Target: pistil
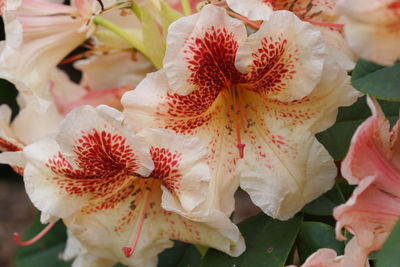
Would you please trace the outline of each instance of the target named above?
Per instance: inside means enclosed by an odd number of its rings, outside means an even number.
[[[49,223],[41,232],[31,239],[27,241],[21,241],[19,233],[15,233],[14,232],[13,237],[16,243],[20,246],[28,246],[32,244],[33,244],[39,240],[45,235],[49,232],[56,223],[57,222],[51,222],[53,223]]]
[[[229,135],[233,131],[233,127],[235,127],[236,137],[237,142],[236,146],[238,149],[240,158],[244,158],[244,152],[245,144],[242,143],[241,136],[241,130],[245,133],[247,132],[247,128],[253,125],[249,119],[246,110],[248,106],[245,104],[239,88],[235,85],[227,85],[228,95],[227,99],[228,109],[228,124],[226,127],[229,131]]]
[[[143,225],[147,215],[146,216],[147,212],[149,205],[150,207],[150,198],[151,194],[150,193],[151,187],[147,187],[144,194],[144,198],[146,199],[143,207],[142,208],[141,216],[140,219],[139,224],[136,231],[135,237],[131,246],[132,247],[123,247],[122,250],[124,254],[127,258],[131,257],[134,252],[135,249],[138,242]]]

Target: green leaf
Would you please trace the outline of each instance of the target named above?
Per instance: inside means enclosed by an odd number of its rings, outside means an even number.
[[[257,267],[284,266],[295,240],[301,224],[303,220],[302,216],[298,215],[287,221],[283,221],[275,220],[263,214],[251,218],[239,224],[239,228],[245,239],[247,249],[243,254],[235,258],[213,249],[210,249],[205,256],[201,265],[203,267],[215,266],[222,267],[230,267],[234,266],[239,267]]]
[[[298,238],[298,251],[301,262],[304,263],[307,258],[313,253],[322,248],[330,248],[335,250],[339,256],[344,254],[344,242],[339,242],[336,238],[335,233],[335,229],[331,226],[323,223],[317,222],[304,222],[301,226]]]
[[[161,1],[161,13],[160,11],[162,25],[163,29],[163,34],[166,38],[168,32],[168,28],[171,23],[182,17],[182,16],[179,12],[172,8],[167,4],[163,1]]]
[[[334,186],[334,187],[323,195],[312,201],[303,207],[302,211],[308,214],[322,216],[331,216],[332,214],[333,208],[345,202],[345,199],[338,184],[336,182]]]
[[[174,247],[167,249],[158,255],[158,267],[196,267],[200,266],[201,259],[201,255],[197,249],[192,245],[177,241],[175,241]]]
[[[158,69],[162,69],[162,63],[165,53],[165,43],[159,29],[157,24],[154,20],[150,12],[143,6],[141,6],[140,11],[142,26],[142,31],[144,47],[146,54],[152,62]]]
[[[378,65],[374,63],[363,60],[359,60],[353,72],[351,82],[352,84],[357,90],[381,100],[400,101],[400,62],[390,67],[386,67]]]
[[[339,111],[336,122],[332,127],[321,133],[317,134],[317,138],[326,148],[335,160],[343,160],[347,152],[352,137],[358,126],[367,118],[372,115],[371,114],[370,110],[366,103],[366,97],[362,97],[355,103],[352,106],[339,108]],[[400,102],[395,102],[379,101],[384,112],[392,125],[398,118],[400,106]]]
[[[391,233],[382,248],[378,253],[377,256],[376,267],[378,267],[399,266],[400,260],[400,220],[399,220],[393,229]]]
[[[65,248],[67,236],[66,233],[66,229],[62,221],[58,221],[55,225],[42,239],[32,245],[18,248],[15,257],[15,266],[18,267],[44,266],[49,267],[64,267],[71,266],[71,262],[64,262],[58,258]],[[40,232],[45,226],[40,223],[40,216],[36,216],[36,217],[24,236],[23,236],[22,240],[29,240]]]

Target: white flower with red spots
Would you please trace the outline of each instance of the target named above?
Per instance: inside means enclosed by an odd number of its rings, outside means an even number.
[[[281,10],[291,11],[302,20],[310,23],[317,27],[322,33],[327,44],[327,53],[333,53],[333,55],[342,66],[347,69],[352,69],[354,66],[355,56],[348,47],[343,37],[343,30],[344,24],[338,23],[338,14],[336,11],[336,0],[253,0],[249,1],[233,0],[227,0],[227,4],[235,11],[247,17],[252,20],[268,20],[274,11]]]
[[[337,8],[342,13],[346,20],[345,29],[346,40],[351,49],[361,57],[382,65],[391,65],[395,62],[400,59],[400,0],[382,0],[378,1],[374,0],[338,0]]]
[[[198,14],[180,19],[170,26],[164,63],[164,70],[151,74],[133,91],[126,93],[122,99],[127,120],[134,129],[153,127],[172,129],[176,132],[198,136],[207,146],[208,154],[207,161],[212,171],[209,205],[229,214],[233,209],[233,195],[239,184],[249,193],[254,203],[261,207],[266,213],[276,218],[288,219],[305,204],[329,189],[337,172],[332,159],[313,135],[333,124],[339,106],[354,103],[357,93],[350,87],[346,72],[331,60],[325,59],[324,50],[325,46],[320,33],[310,25],[302,22],[294,15],[285,11],[273,13],[269,21],[262,24],[259,31],[248,37],[244,26],[241,22],[226,15],[224,9],[208,5]]]
[[[369,98],[368,103],[372,111],[373,115],[360,126],[353,137],[349,151],[345,159],[342,164],[342,173],[349,183],[358,185],[350,199],[346,203],[335,208],[333,215],[337,221],[336,230],[336,235],[339,240],[346,240],[341,231],[344,228],[354,235],[357,241],[358,247],[363,250],[364,263],[368,258],[368,254],[381,248],[388,235],[400,216],[400,121],[398,121],[391,131],[389,123],[376,100]]]
[[[170,238],[216,248],[236,257],[244,251],[244,242],[237,228],[222,212],[215,210],[202,210],[198,207],[205,200],[208,188],[210,172],[205,160],[205,151],[198,140],[194,137],[179,135],[174,132],[160,129],[144,130],[135,136],[123,120],[122,113],[105,106],[94,108],[87,106],[73,110],[61,124],[57,134],[25,147],[23,152],[26,159],[24,179],[27,192],[35,206],[45,214],[44,221],[52,221],[58,218],[62,218],[70,231],[78,239],[82,246],[91,256],[110,261],[114,263],[121,262],[130,266],[155,266],[157,253],[172,245]]]

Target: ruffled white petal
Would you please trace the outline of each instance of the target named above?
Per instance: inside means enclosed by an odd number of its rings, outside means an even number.
[[[225,69],[231,62],[224,62],[224,57],[229,56],[228,59],[235,54],[235,43],[240,44],[247,38],[246,30],[243,24],[238,20],[232,18],[227,15],[224,9],[212,5],[208,5],[203,8],[201,12],[191,16],[185,17],[176,21],[170,25],[167,38],[167,46],[163,64],[171,88],[177,93],[183,95],[187,95],[196,89],[214,83],[218,84],[225,79],[224,73],[229,71]],[[232,55],[223,55],[219,49],[227,49]],[[209,75],[216,76],[214,81],[208,79]],[[229,37],[229,42],[223,46],[223,40],[227,41]],[[203,78],[204,80],[196,81]],[[222,44],[222,47],[217,46]]]
[[[270,17],[274,9],[273,0],[245,0],[247,1],[239,0],[228,0],[226,1],[229,7],[234,11],[240,14],[245,16],[251,20],[268,20]]]
[[[235,63],[236,68],[243,73],[250,73],[250,80],[255,83],[248,86],[258,88],[250,90],[257,90],[263,95],[268,95],[268,98],[276,98],[282,101],[290,101],[302,98],[312,91],[315,86],[320,80],[324,62],[326,48],[322,35],[316,28],[307,23],[303,22],[293,14],[287,11],[278,11],[271,14],[270,20],[264,22],[258,31],[250,36],[244,43],[239,46]]]

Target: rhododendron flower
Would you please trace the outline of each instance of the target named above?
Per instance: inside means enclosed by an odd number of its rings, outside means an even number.
[[[48,84],[50,73],[60,61],[64,57],[88,38],[94,30],[94,25],[91,21],[93,14],[98,14],[100,7],[96,1],[84,0],[75,0],[76,7],[58,4],[50,3],[39,0],[20,0],[22,1],[7,1],[7,6],[3,14],[6,34],[6,40],[1,43],[0,63],[0,76],[13,82],[19,90],[25,91],[30,90],[40,94]]]
[[[301,267],[369,267],[369,263],[365,257],[365,253],[363,249],[358,246],[357,242],[355,237],[346,244],[344,255],[338,256],[335,250],[331,249],[323,248],[318,250],[307,258],[307,259]],[[293,264],[287,267],[295,267]]]
[[[338,10],[342,13],[346,20],[345,31],[346,40],[351,49],[361,57],[382,65],[391,65],[395,62],[400,59],[400,0],[383,0],[379,1],[371,0],[367,1],[359,0],[338,0],[337,6]]]
[[[358,186],[354,191],[352,197],[344,204],[334,209],[334,216],[337,220],[336,231],[337,237],[340,241],[345,239],[341,232],[343,227],[353,234],[357,239],[357,243],[359,247],[365,250],[364,258],[367,258],[369,253],[380,249],[392,228],[400,216],[400,141],[399,134],[400,122],[399,120],[390,133],[390,126],[376,100],[368,98],[368,103],[372,111],[373,115],[362,124],[354,134],[348,154],[342,164],[342,175],[347,179],[350,184],[358,184]]]
[[[109,90],[110,88],[114,88],[130,86],[135,86],[150,72],[155,71],[155,67],[142,55],[138,53],[133,55],[131,51],[118,51],[120,52],[110,53],[103,55],[93,55],[87,58],[88,59],[79,60],[74,63],[74,67],[82,72],[82,78],[79,84],[83,87],[92,90]]]
[[[92,14],[92,10],[88,6],[87,0],[77,0],[77,7],[48,3],[38,0],[22,0],[18,6],[8,1],[6,9],[3,16],[5,22],[6,38],[2,45],[1,57],[1,76],[15,83],[20,90],[29,90],[38,91],[43,89],[47,85],[50,71],[57,65],[60,60],[87,38],[87,34],[93,31],[92,23],[88,23]]]
[[[287,10],[292,12],[300,18],[301,20],[309,22],[318,28],[322,33],[327,44],[327,53],[333,53],[337,61],[346,69],[352,69],[354,66],[355,57],[347,45],[342,35],[343,24],[338,23],[338,14],[335,9],[336,5],[336,0],[318,1],[320,0],[293,0],[289,1],[285,0],[252,0],[248,1],[236,0],[227,0],[227,4],[235,11],[247,17],[252,20],[268,20],[274,10]]]
[[[171,24],[168,35],[164,69],[149,75],[136,89],[125,94],[122,99],[127,120],[135,130],[148,127],[156,127],[170,129],[183,134],[192,134],[200,138],[207,145],[208,155],[207,161],[212,171],[210,194],[214,197],[208,201],[208,205],[220,209],[229,214],[233,208],[233,195],[239,184],[249,193],[254,203],[262,208],[264,212],[276,218],[288,219],[305,204],[332,187],[336,171],[333,160],[314,136],[316,132],[326,129],[334,122],[338,106],[350,104],[355,101],[356,92],[350,88],[346,72],[333,62],[325,60],[323,40],[319,32],[287,11],[275,12],[267,23],[262,24],[259,31],[248,37],[244,26],[241,22],[226,15],[224,9],[210,5],[204,7],[200,13],[183,18]]]
[[[205,150],[198,140],[191,136],[179,135],[169,130],[155,129],[147,129],[135,135],[123,120],[122,114],[116,110],[105,106],[94,107],[84,106],[69,113],[61,124],[58,133],[25,147],[23,151],[26,161],[24,172],[24,180],[27,192],[34,205],[45,214],[41,220],[45,222],[61,218],[71,232],[79,241],[81,246],[94,257],[115,263],[119,262],[132,266],[154,266],[157,260],[157,254],[166,248],[172,246],[170,238],[216,248],[236,257],[244,251],[244,242],[237,228],[222,212],[215,210],[201,210],[197,208],[205,200],[208,188],[210,172],[205,160]],[[7,155],[1,157],[2,162],[7,161]],[[133,257],[127,258],[133,253]]]

